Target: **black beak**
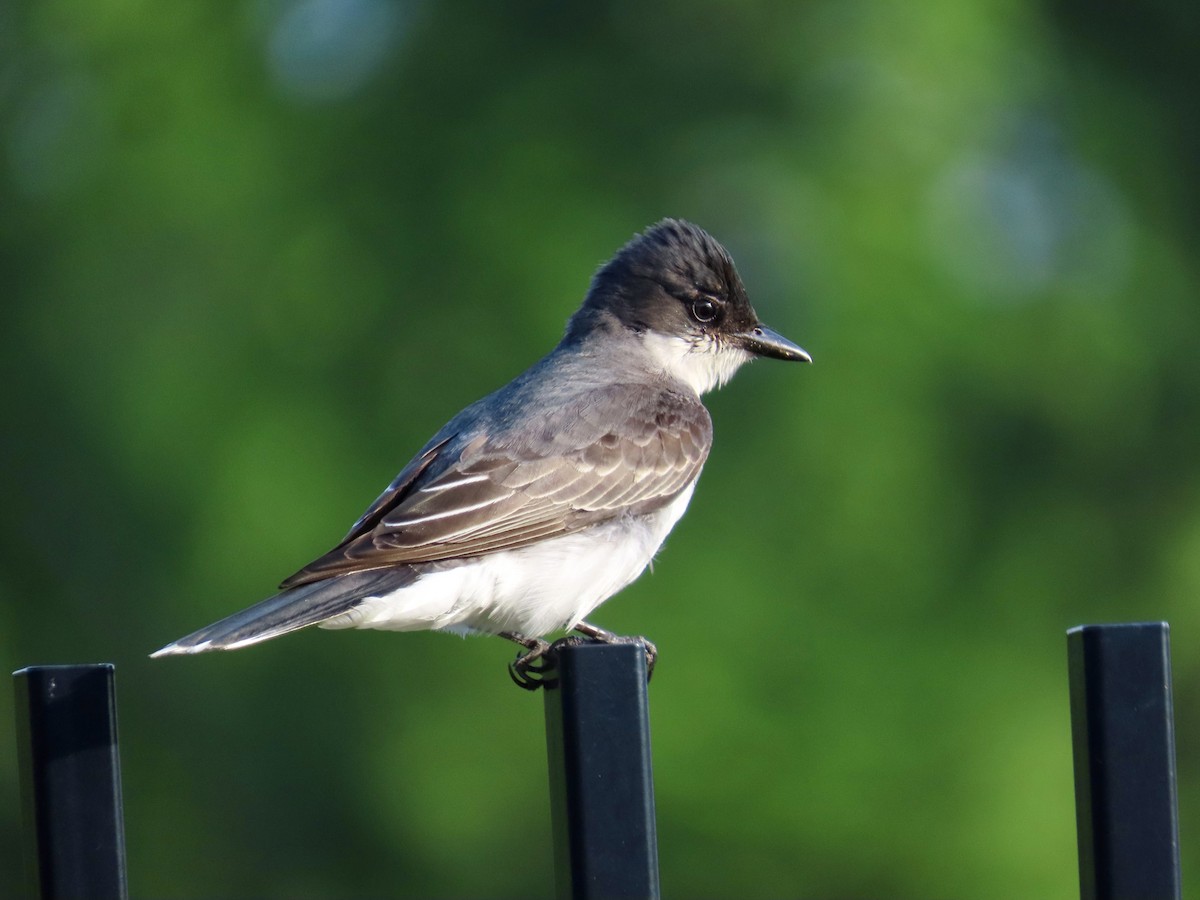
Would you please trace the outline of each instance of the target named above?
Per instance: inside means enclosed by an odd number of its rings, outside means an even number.
[[[811,357],[804,349],[763,325],[759,324],[735,336],[736,342],[742,349],[755,355],[791,361],[812,362]]]

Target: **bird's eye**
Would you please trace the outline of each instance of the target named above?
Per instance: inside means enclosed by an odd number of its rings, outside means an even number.
[[[704,323],[712,323],[717,317],[719,310],[717,303],[713,299],[706,297],[702,297],[692,301],[691,308],[691,315],[697,322]]]

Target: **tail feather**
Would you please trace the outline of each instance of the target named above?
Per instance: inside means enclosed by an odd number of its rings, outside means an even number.
[[[235,649],[270,639],[326,620],[350,610],[365,598],[388,593],[413,583],[417,576],[410,567],[394,567],[356,572],[340,575],[287,590],[186,636],[152,653],[151,657]]]

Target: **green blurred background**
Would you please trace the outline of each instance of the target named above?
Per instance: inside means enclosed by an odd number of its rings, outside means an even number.
[[[728,245],[764,320],[814,353],[814,367],[758,363],[710,400],[717,440],[698,493],[655,569],[593,617],[603,627],[652,636],[663,654],[651,692],[663,888],[669,897],[959,898],[1074,897],[1077,888],[1064,629],[1080,622],[1167,619],[1173,623],[1185,876],[1200,877],[1193,838],[1200,830],[1200,347],[1198,5],[1008,0],[600,3],[289,0],[209,4],[41,0],[0,9],[0,459],[7,483],[0,518],[0,661],[6,666],[97,661],[117,663],[131,887],[135,897],[550,896],[552,892],[542,702],[509,684],[507,643],[424,634],[304,632],[239,653],[148,661],[151,649],[269,594],[275,582],[329,547],[450,414],[513,376],[554,345],[595,268],[632,234],[667,214],[695,220]],[[10,691],[0,691],[0,885],[17,883],[21,847]]]

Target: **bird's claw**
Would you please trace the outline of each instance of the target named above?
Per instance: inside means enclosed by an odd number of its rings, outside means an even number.
[[[527,642],[519,642],[526,648],[524,652],[519,651],[516,659],[510,663],[508,669],[511,678],[516,685],[526,690],[535,691],[544,685],[544,673],[553,667],[553,660],[546,658],[552,647],[547,641],[537,639],[527,639]]]
[[[651,680],[658,656],[658,650],[655,644],[642,636],[614,636],[612,640],[605,642],[620,644],[636,644],[641,645],[645,653],[646,657],[647,683]]]
[[[548,677],[546,673],[554,671],[557,667],[557,652],[565,647],[583,644],[584,638],[569,636],[557,640],[552,643],[541,641],[527,652],[518,656],[509,666],[509,673],[514,683],[526,690],[535,691],[540,687],[551,688],[557,686],[558,678]]]

